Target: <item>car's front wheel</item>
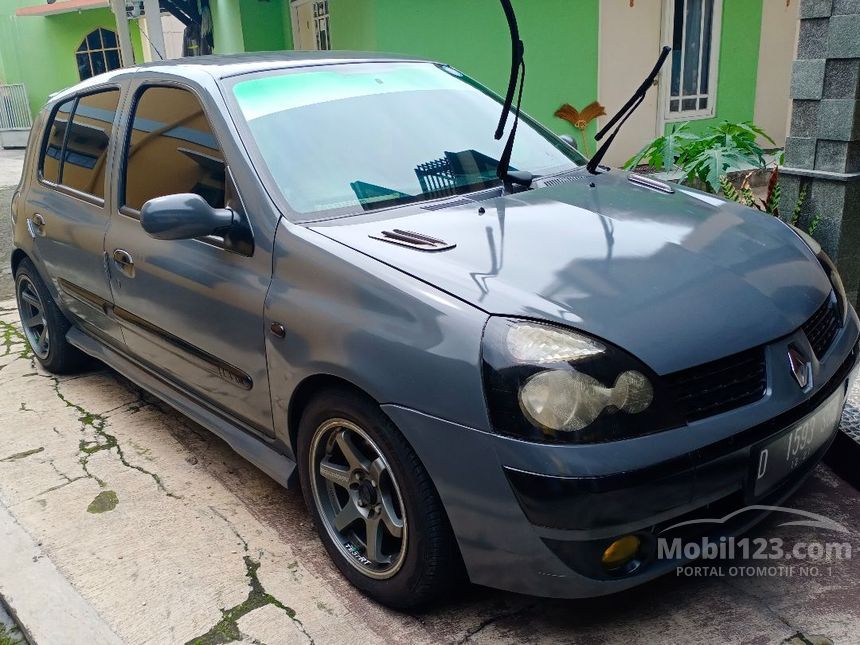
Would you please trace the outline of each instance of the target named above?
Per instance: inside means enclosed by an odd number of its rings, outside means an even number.
[[[454,538],[435,488],[417,456],[398,430],[375,403],[360,395],[346,390],[332,390],[312,400],[302,415],[298,438],[301,482],[305,499],[326,549],[341,572],[359,589],[381,603],[398,608],[406,608],[428,603],[447,591],[460,575],[460,561]]]
[[[51,373],[62,374],[78,371],[86,365],[87,357],[81,352],[66,341],[66,334],[71,325],[59,309],[30,259],[23,259],[15,271],[15,290],[18,309],[24,335],[34,355],[41,365]]]

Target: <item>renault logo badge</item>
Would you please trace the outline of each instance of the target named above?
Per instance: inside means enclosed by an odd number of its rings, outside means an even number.
[[[811,387],[812,381],[811,364],[798,349],[791,345],[788,349],[788,356],[790,368],[794,377],[801,389],[805,390]]]

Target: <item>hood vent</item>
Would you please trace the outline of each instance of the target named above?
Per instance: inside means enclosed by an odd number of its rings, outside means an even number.
[[[382,231],[382,233],[377,235],[369,235],[370,238],[415,249],[427,252],[435,252],[448,250],[454,248],[456,244],[448,243],[442,240],[420,233],[399,229],[394,229],[390,231]]]
[[[432,211],[441,210],[458,206],[460,206],[472,203],[472,200],[463,198],[458,200],[438,202],[440,203],[429,204],[421,207],[424,210]]]
[[[476,203],[503,196],[505,191],[502,186],[492,188],[468,194],[468,196],[452,198],[434,203],[425,204],[420,207],[424,210],[431,211],[441,210]]]
[[[672,186],[665,182],[654,179],[635,173],[630,173],[627,180],[634,184],[659,192],[667,194],[673,194],[675,191]]]
[[[546,180],[539,180],[540,187],[550,187],[576,181],[581,181],[586,177],[580,173],[569,173],[545,179]]]

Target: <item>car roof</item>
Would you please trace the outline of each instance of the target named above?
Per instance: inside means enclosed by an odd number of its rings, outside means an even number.
[[[137,70],[159,71],[182,74],[177,68],[204,70],[216,78],[224,78],[235,75],[284,68],[366,62],[430,62],[426,59],[410,56],[368,52],[338,51],[293,51],[246,53],[223,55],[211,55],[152,62],[137,66]]]
[[[92,77],[49,96],[49,103],[73,94],[103,85],[127,76],[147,73],[152,74],[164,74],[193,80],[201,75],[210,76],[219,79],[256,72],[324,65],[334,65],[367,62],[435,62],[430,59],[411,56],[370,52],[338,51],[286,51],[197,56],[145,63],[126,68],[121,68]]]

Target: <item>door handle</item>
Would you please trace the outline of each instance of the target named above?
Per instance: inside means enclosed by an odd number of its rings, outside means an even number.
[[[31,236],[35,239],[36,236],[45,236],[45,230],[46,222],[43,216],[36,212],[31,218],[28,218],[27,223],[28,230]]]
[[[134,277],[134,261],[130,253],[122,249],[115,249],[112,256],[114,262],[123,274],[129,277]]]

